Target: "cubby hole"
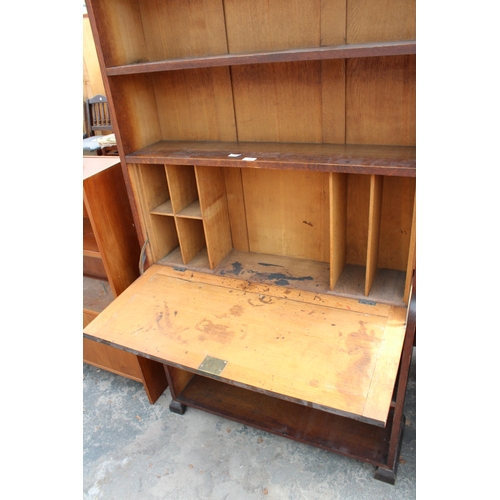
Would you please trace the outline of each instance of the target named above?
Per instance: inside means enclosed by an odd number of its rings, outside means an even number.
[[[185,166],[181,165],[166,165],[166,169],[169,187],[171,192],[173,213],[178,217],[182,217],[198,219],[202,218],[194,168],[195,167],[189,165]]]
[[[232,240],[232,249],[216,268],[215,273],[249,281],[300,289],[323,293],[328,292],[329,244],[329,200],[328,173],[285,170],[242,168],[226,168],[224,172]]]
[[[145,224],[148,242],[147,251],[150,252],[151,261],[167,265],[188,265],[207,270],[211,268],[208,259],[207,245],[204,230],[194,166],[165,165],[155,164],[134,164],[129,166],[129,171],[135,193],[143,210],[143,219]]]
[[[180,251],[182,258],[182,262],[186,265],[190,264],[195,267],[209,268],[207,254],[207,247],[203,225],[203,221],[195,219],[181,218],[176,217],[176,222],[177,230],[179,235]]]
[[[172,203],[170,198],[170,194],[164,165],[147,164],[149,165],[142,165],[137,171],[138,180],[140,183],[141,201],[145,211],[150,214],[160,215],[173,215]]]
[[[411,252],[414,210],[415,178],[370,176],[366,175],[348,175],[345,181],[345,201],[332,210],[332,220],[340,212],[347,214],[345,218],[345,247],[332,236],[332,262],[331,283],[332,293],[343,296],[399,305],[404,305],[406,298],[406,287],[408,276],[412,271]],[[341,222],[336,237],[342,238],[343,229]]]

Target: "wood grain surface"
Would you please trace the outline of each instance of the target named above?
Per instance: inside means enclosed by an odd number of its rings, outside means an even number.
[[[279,287],[268,286],[269,292],[265,294],[252,291],[250,286],[240,289],[244,281],[226,279],[222,285],[219,277],[175,270],[164,266],[154,265],[83,331],[90,338],[95,336],[105,342],[203,375],[199,368],[207,355],[228,362],[219,377],[224,381],[334,413],[349,416],[383,426],[387,418],[405,331],[405,309],[389,307],[369,316],[357,311],[356,301],[344,299],[342,308],[329,306],[328,298],[315,300],[312,293],[309,301],[284,298]],[[383,381],[374,388],[371,381],[375,379]],[[306,297],[309,292],[299,292]],[[236,281],[240,288],[232,286]]]

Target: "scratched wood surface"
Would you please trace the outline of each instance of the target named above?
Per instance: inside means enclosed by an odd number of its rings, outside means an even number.
[[[244,281],[187,271],[183,272],[163,266],[154,265],[83,331],[90,338],[96,337],[107,343],[192,371],[203,373],[199,368],[207,355],[228,362],[219,377],[225,381],[307,405],[381,425],[386,422],[404,336],[405,308],[376,307],[373,314],[365,314],[366,307],[356,301],[321,296],[301,290],[288,299],[280,287],[267,286],[267,292],[263,294],[261,284],[254,287]],[[372,379],[384,382],[373,388]]]

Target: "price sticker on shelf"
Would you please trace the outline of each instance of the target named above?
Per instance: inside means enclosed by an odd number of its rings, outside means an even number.
[[[254,161],[258,158],[248,157],[244,157],[246,158],[242,158],[242,161]]]
[[[227,156],[232,158],[241,156],[241,154],[232,154],[234,153],[230,154]]]

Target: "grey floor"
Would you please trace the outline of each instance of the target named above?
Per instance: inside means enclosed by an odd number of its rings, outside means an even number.
[[[182,417],[169,411],[170,394],[167,389],[154,405],[150,405],[141,384],[84,364],[83,371],[83,499],[88,500],[147,500],[160,499],[191,500],[249,500],[266,498],[283,500],[366,499],[404,500],[416,498],[416,354],[414,350],[407,396],[405,414],[407,418],[396,483],[392,486],[373,479],[374,466],[261,431],[191,408]]]

